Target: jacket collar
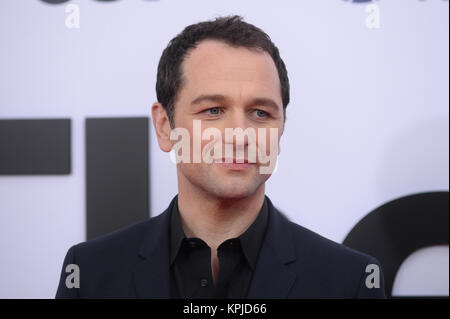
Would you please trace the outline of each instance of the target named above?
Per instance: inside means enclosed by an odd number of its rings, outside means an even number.
[[[286,298],[297,276],[290,271],[286,265],[296,260],[294,245],[288,221],[273,205],[270,199],[266,196],[269,209],[269,218],[266,233],[259,253],[258,260],[249,289],[248,298]],[[169,230],[171,212],[177,196],[175,196],[164,212],[148,221],[142,243],[138,253],[143,260],[136,265],[133,273],[133,277],[137,298],[170,298]]]
[[[273,205],[269,198],[266,196],[269,208],[269,218],[267,232],[265,237],[258,257],[258,261],[249,290],[248,298],[287,298],[296,278],[296,274],[290,271],[286,265],[296,260],[295,250],[291,230],[290,223]]]
[[[147,228],[143,237],[143,240],[138,252],[139,255],[143,260],[136,265],[133,273],[133,277],[137,298],[151,298],[155,299],[160,298],[166,299],[170,298],[170,279],[169,250],[169,233],[170,213],[177,197],[176,195],[172,200],[167,209],[161,214],[150,219],[147,223]]]

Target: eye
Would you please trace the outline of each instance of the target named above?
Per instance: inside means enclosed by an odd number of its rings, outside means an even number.
[[[212,117],[216,116],[220,115],[220,114],[222,110],[222,108],[220,107],[214,107],[210,108],[204,111],[208,116],[214,116]]]
[[[255,113],[258,118],[264,118],[269,116],[270,115],[266,112],[262,110],[256,109],[258,110],[254,110]]]

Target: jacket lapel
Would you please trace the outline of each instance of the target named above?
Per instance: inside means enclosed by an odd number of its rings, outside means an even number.
[[[258,260],[249,291],[248,298],[287,298],[290,290],[296,279],[296,274],[290,271],[286,265],[296,260],[292,236],[289,230],[289,222],[273,205],[266,195],[269,207],[269,220],[266,234],[264,238],[258,258]]]
[[[269,219],[266,233],[259,253],[258,260],[247,298],[287,298],[290,290],[296,279],[296,275],[288,269],[287,265],[296,259],[292,236],[289,230],[289,222],[273,205],[267,196],[269,211]],[[170,213],[177,197],[176,195],[166,210],[158,216],[153,218],[153,222],[149,223],[139,253],[142,259],[136,266],[133,273],[133,279],[137,298],[170,298],[170,276],[169,253],[169,229]]]
[[[166,299],[170,298],[170,276],[169,253],[169,228],[170,212],[177,197],[176,195],[166,210],[158,216],[154,217],[153,222],[149,223],[148,228],[145,233],[143,241],[139,251],[139,255],[143,260],[136,265],[133,274],[133,279],[137,298],[151,298],[155,299],[159,298]]]

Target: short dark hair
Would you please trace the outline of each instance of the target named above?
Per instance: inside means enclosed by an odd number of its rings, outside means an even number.
[[[194,48],[203,40],[209,39],[222,41],[231,46],[236,47],[243,47],[267,52],[272,57],[278,72],[280,82],[284,119],[286,119],[285,111],[289,101],[289,82],[286,68],[277,48],[265,32],[251,24],[244,22],[242,17],[233,14],[233,16],[219,17],[214,20],[197,23],[187,26],[183,31],[170,41],[168,45],[163,52],[159,62],[157,74],[156,90],[158,102],[162,104],[167,113],[171,127],[174,128],[174,111],[175,103],[179,90],[183,84],[183,76],[181,68],[182,63],[188,51]]]

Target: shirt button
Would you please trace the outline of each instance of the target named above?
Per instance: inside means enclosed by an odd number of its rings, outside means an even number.
[[[208,280],[206,279],[201,279],[200,284],[202,287],[206,287],[208,284]]]
[[[189,244],[189,245],[191,248],[195,248],[197,245],[194,241],[190,241]]]

